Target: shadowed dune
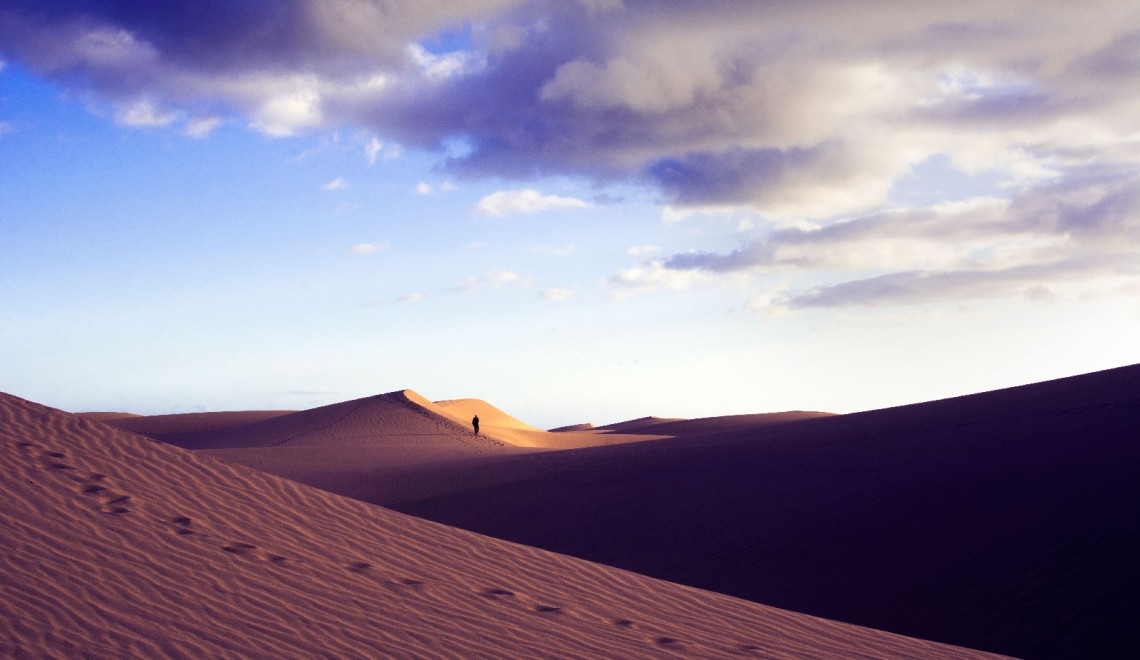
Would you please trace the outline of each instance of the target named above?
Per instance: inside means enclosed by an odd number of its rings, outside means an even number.
[[[580,424],[576,424],[559,427],[547,430],[553,433],[577,431],[590,431],[596,428],[592,423],[582,423]]]
[[[122,420],[140,417],[140,415],[124,412],[88,412],[76,413],[77,416],[94,421],[109,422],[116,420]]]
[[[981,657],[979,653],[792,613],[438,525],[207,457],[0,393],[0,638],[0,657],[126,657],[654,657],[676,653],[694,657]]]
[[[596,427],[597,430],[602,431],[634,432],[659,424],[669,422],[677,422],[688,421],[683,418],[664,418],[653,416],[644,417],[610,424]]]
[[[650,417],[599,427],[598,431],[618,431],[629,434],[648,434],[674,437],[733,431],[755,431],[767,426],[821,417],[833,416],[832,413],[805,411],[787,411],[789,412],[736,415],[689,419],[677,419]]]
[[[491,483],[419,500],[376,498],[418,516],[672,580],[795,610],[925,638],[1032,658],[1137,657],[1140,651],[1140,478],[1140,365],[1076,377],[917,405],[637,444],[481,460],[440,469],[455,483]],[[618,425],[626,431],[648,428],[644,425]],[[687,422],[655,422],[654,429]]]
[[[144,416],[130,414],[102,413],[78,413],[79,417],[104,422],[121,429],[155,438],[173,444],[180,444],[181,439],[229,430],[292,413],[296,411],[224,411],[220,412],[190,413]]]

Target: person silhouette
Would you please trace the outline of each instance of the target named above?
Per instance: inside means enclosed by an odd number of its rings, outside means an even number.
[[[476,413],[472,420],[472,423],[474,431],[474,434],[479,435],[479,419]]]

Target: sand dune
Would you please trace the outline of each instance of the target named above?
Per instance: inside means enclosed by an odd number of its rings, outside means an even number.
[[[311,446],[365,446],[378,444],[407,443],[418,445],[445,444],[467,444],[490,445],[496,444],[484,438],[475,438],[468,427],[462,426],[414,391],[404,390],[286,414],[266,414],[261,418],[242,423],[188,432],[184,429],[172,432],[164,429],[152,436],[191,449],[252,447]],[[147,422],[140,420],[128,420],[117,425],[149,435],[142,428]],[[166,421],[158,418],[144,418],[158,427]],[[257,413],[234,413],[235,416],[253,417]]]
[[[673,653],[697,657],[979,657],[978,653],[801,615],[485,537],[406,516],[207,457],[5,395],[0,395],[0,531],[0,655],[7,657],[279,657],[655,657]]]
[[[432,402],[412,390],[402,390],[302,411],[245,411],[122,417],[123,413],[80,413],[84,417],[190,449],[225,449],[314,446],[343,447],[390,447],[410,460],[412,454],[399,448],[425,447],[424,453],[434,460],[444,457],[443,447],[455,448],[457,457],[505,447],[563,449],[615,444],[665,437],[645,431],[636,434],[550,433],[524,423],[479,398]],[[472,432],[471,417],[480,415],[481,429],[478,437]]]
[[[377,498],[404,511],[468,529],[790,609],[920,637],[1032,658],[1140,657],[1140,561],[1140,365],[1072,378],[919,405],[637,444],[481,460],[440,470],[454,483],[475,483],[475,487],[417,501]],[[678,427],[686,422],[654,422],[649,428]],[[618,426],[626,431],[648,428],[643,424]]]
[[[653,416],[644,417],[610,424],[596,427],[597,430],[610,431],[635,432],[665,422],[677,422],[688,421],[684,418],[665,418]]]
[[[549,433],[524,423],[484,401],[476,399],[432,402],[409,389],[301,411],[256,411],[170,415],[124,419],[110,418],[105,423],[186,448],[200,450],[225,461],[250,467],[333,492],[363,500],[424,498],[494,483],[504,475],[494,472],[482,474],[452,469],[458,463],[485,457],[643,441],[665,437],[660,435],[607,433]],[[469,416],[478,414],[484,419],[479,436],[471,430]],[[425,477],[424,465],[432,474]]]
[[[121,429],[141,434],[174,444],[179,444],[179,439],[184,437],[224,431],[289,414],[297,411],[224,411],[222,412],[191,413],[145,416],[130,414],[106,413],[78,413],[79,417],[104,422]]]
[[[137,414],[124,412],[93,412],[75,413],[80,417],[94,421],[109,422],[116,420],[120,420],[141,417]]]
[[[451,400],[437,401],[433,404],[445,414],[459,423],[469,425],[473,417],[477,415],[480,419],[481,427],[485,429],[500,428],[534,431],[542,430],[531,426],[515,418],[485,401],[478,399],[459,399]]]
[[[561,432],[580,431],[593,431],[596,427],[591,423],[579,423],[581,424],[576,424],[559,427],[547,430],[553,433]]]
[[[598,427],[597,430],[610,432],[617,431],[628,434],[648,434],[674,437],[735,431],[755,431],[771,425],[833,415],[832,413],[805,411],[789,411],[787,412],[736,415],[689,419],[649,417]]]

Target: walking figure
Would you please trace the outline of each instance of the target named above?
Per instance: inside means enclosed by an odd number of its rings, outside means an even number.
[[[477,435],[479,434],[479,419],[476,413],[472,420],[472,424],[474,429],[474,434]]]

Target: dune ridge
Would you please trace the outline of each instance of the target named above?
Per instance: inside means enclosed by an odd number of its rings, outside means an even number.
[[[163,415],[146,415],[107,413],[76,413],[82,418],[104,422],[121,429],[177,444],[179,437],[227,430],[297,412],[290,410],[250,410],[189,413],[179,413]]]
[[[155,430],[167,420],[150,418],[151,431],[156,437],[188,449],[300,446],[308,445],[353,446],[395,442],[419,444],[431,444],[434,440],[445,439],[448,443],[461,441],[486,445],[495,443],[487,438],[475,438],[472,433],[444,414],[425,398],[411,390],[402,390],[285,414],[269,414],[249,422],[187,432]],[[129,420],[115,425],[133,430],[143,424]],[[233,414],[250,416],[250,412]]]
[[[653,657],[674,651],[701,658],[756,654],[772,657],[989,657],[977,652],[828,621],[673,584],[413,518],[154,441],[0,393],[0,495],[6,503],[0,511],[0,653],[7,657],[209,657],[213,656],[336,657],[418,656],[423,657]]]

